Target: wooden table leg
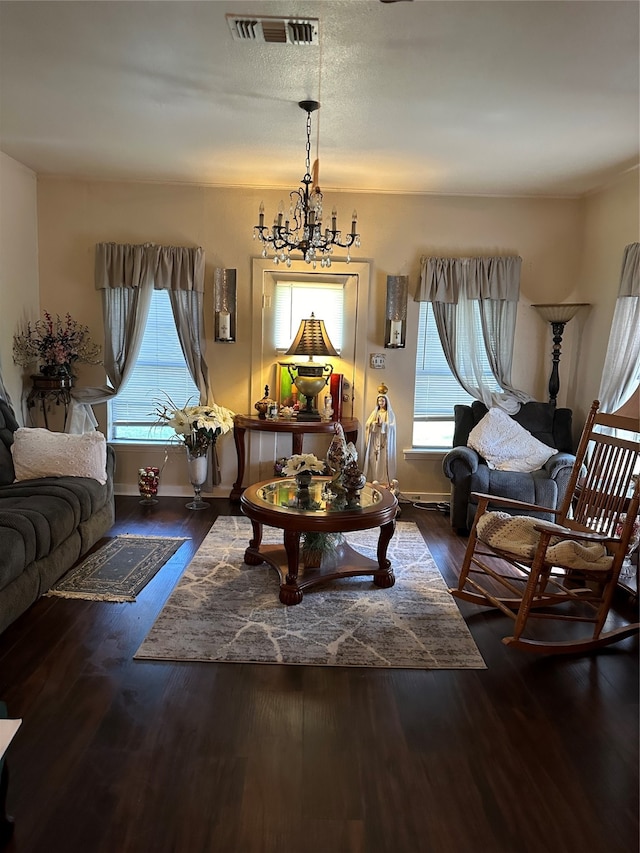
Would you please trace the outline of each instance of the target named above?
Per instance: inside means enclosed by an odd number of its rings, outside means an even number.
[[[232,488],[230,495],[230,500],[238,503],[243,492],[242,483],[244,478],[245,466],[245,428],[234,425],[233,433],[237,456],[237,478]]]
[[[299,560],[300,532],[290,531],[284,531],[284,544],[288,562],[288,572],[284,584],[281,584],[279,598],[282,603],[286,605],[294,605],[300,603],[303,597],[302,591],[297,587],[297,580],[299,565]]]
[[[347,443],[352,442],[355,446],[357,443],[358,431],[357,429],[353,431],[345,432],[345,439]]]
[[[381,526],[377,550],[377,554],[378,564],[381,571],[373,575],[373,581],[376,586],[383,588],[391,588],[395,583],[395,577],[391,568],[391,564],[386,555],[389,543],[394,534],[396,523],[394,518],[393,520]]]
[[[258,554],[262,538],[262,524],[252,519],[251,521],[253,532],[253,537],[250,541],[249,546],[245,552],[244,561],[247,565],[259,565],[264,562],[263,558]]]

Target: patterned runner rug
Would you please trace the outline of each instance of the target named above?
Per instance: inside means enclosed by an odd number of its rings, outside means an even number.
[[[136,596],[187,539],[183,538],[154,537],[127,535],[121,535],[112,539],[98,550],[85,558],[82,563],[68,571],[45,595],[114,602],[134,602]]]
[[[213,661],[426,669],[482,669],[486,667],[466,625],[414,522],[399,522],[388,551],[397,581],[392,589],[378,589],[369,577],[345,578],[305,590],[302,603],[288,607],[278,602],[279,582],[277,572],[265,564],[248,567],[242,559],[251,536],[251,525],[245,517],[218,517],[134,658],[180,661]],[[350,546],[375,559],[378,529],[345,534]],[[282,531],[264,527],[263,543],[282,542]]]

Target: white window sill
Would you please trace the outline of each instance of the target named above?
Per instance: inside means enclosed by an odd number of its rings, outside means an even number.
[[[405,460],[442,460],[451,448],[420,448],[411,448],[403,449],[402,453]]]
[[[142,449],[162,450],[165,449],[169,452],[178,451],[182,451],[183,445],[176,442],[157,442],[146,440],[136,441],[129,439],[110,439],[107,443],[122,452],[136,452]]]

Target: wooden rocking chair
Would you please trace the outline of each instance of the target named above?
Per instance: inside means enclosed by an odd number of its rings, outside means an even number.
[[[592,406],[584,428],[564,501],[555,513],[556,523],[496,511],[502,506],[532,510],[536,506],[485,494],[476,494],[478,507],[470,534],[457,589],[449,590],[454,597],[473,603],[497,608],[515,621],[513,634],[502,639],[505,644],[533,652],[557,654],[594,650],[640,632],[640,622],[610,625],[610,610],[621,567],[632,541],[639,503],[639,486],[637,473],[640,445],[636,439],[640,426],[634,418],[598,413],[599,403],[596,399]],[[534,639],[523,636],[532,633],[532,619],[556,620],[563,623],[561,632],[547,624],[550,635],[533,627]],[[585,636],[584,626],[576,623],[591,623],[594,629]]]

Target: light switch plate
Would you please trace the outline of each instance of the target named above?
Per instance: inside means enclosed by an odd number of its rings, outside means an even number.
[[[372,353],[370,356],[370,366],[375,369],[385,369],[385,353]]]

